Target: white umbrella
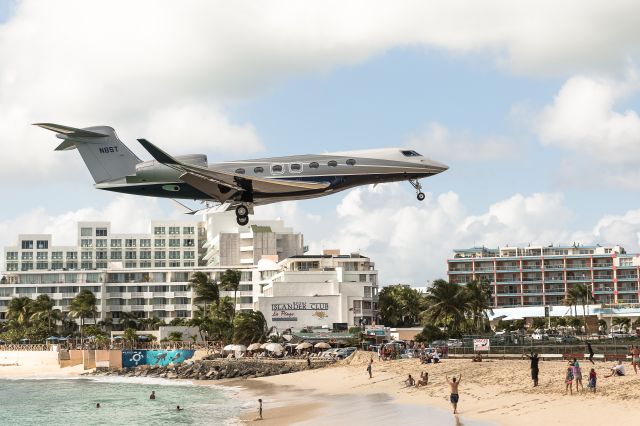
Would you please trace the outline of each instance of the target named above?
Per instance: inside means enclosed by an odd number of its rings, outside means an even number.
[[[223,351],[234,351],[234,346],[236,345],[228,344],[230,345],[226,345],[223,349]]]
[[[262,349],[260,343],[251,343],[247,348],[247,350],[253,351]]]
[[[266,349],[266,347],[271,343],[267,342],[260,345],[261,350],[262,349]]]
[[[310,348],[313,346],[312,344],[307,342],[304,342],[299,344],[294,348],[297,350],[305,349]]]
[[[314,345],[315,348],[326,349],[327,349],[331,348],[331,345],[325,342],[319,342]]]
[[[270,343],[265,346],[265,348],[266,350],[272,352],[282,352],[284,348],[283,347],[283,346],[277,343]]]
[[[247,349],[247,347],[243,345],[239,345],[239,344],[237,345],[233,345],[231,350],[235,352],[245,352]]]

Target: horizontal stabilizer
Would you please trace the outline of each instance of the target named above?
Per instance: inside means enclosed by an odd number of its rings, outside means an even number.
[[[110,135],[89,130],[75,128],[67,126],[57,124],[49,123],[34,123],[34,125],[49,130],[53,131],[60,134],[64,138],[101,138],[110,136]]]

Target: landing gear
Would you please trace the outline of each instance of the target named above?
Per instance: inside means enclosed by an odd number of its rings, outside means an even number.
[[[422,186],[421,185],[417,179],[410,179],[409,181],[416,191],[417,195],[417,199],[422,202],[426,197],[426,195],[420,190],[422,190]]]
[[[237,206],[235,211],[236,215],[236,218],[238,225],[243,226],[247,225],[249,223],[249,219],[248,217],[249,213],[249,209],[244,205],[241,205]]]

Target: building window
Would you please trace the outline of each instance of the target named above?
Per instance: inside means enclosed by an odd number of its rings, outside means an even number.
[[[140,264],[140,268],[151,268],[151,262],[149,261],[141,261]]]
[[[264,168],[262,167],[255,167],[254,169],[254,173],[262,173],[264,172]]]
[[[151,247],[151,240],[149,239],[140,239],[140,247],[148,248]]]
[[[235,170],[235,173],[238,174],[245,174],[245,169],[243,168],[239,168]]]
[[[183,242],[183,246],[186,247],[194,247],[195,245],[195,240],[193,239],[184,239]]]
[[[96,259],[105,260],[107,259],[107,252],[105,251],[97,251],[96,254]]]
[[[81,227],[81,237],[90,237],[93,235],[92,230],[92,228]]]
[[[331,160],[326,164],[331,167],[336,167],[338,165],[337,161],[333,160]]]
[[[47,270],[48,268],[48,262],[37,262],[36,264],[36,268],[39,270]]]
[[[154,254],[154,259],[166,259],[166,253],[162,251],[156,251]]]
[[[107,263],[105,262],[96,262],[96,269],[106,269],[107,267]]]
[[[93,240],[89,239],[81,239],[81,247],[87,248],[88,247],[92,247],[93,243]]]
[[[183,266],[186,267],[193,267],[195,266],[195,262],[191,261],[185,261],[184,263],[183,261]]]
[[[39,250],[48,249],[48,241],[46,240],[38,240],[37,243],[36,248]]]
[[[24,271],[32,270],[33,268],[33,263],[31,262],[22,262],[21,265],[21,270]]]
[[[171,235],[175,235],[180,234],[180,227],[169,227],[169,234]]]
[[[92,258],[92,252],[82,252],[81,255],[81,259],[84,260],[91,260]]]
[[[33,249],[33,240],[23,240],[21,244],[22,249],[25,250],[29,250]]]
[[[111,247],[115,248],[119,248],[122,247],[122,240],[120,239],[111,239]]]
[[[107,235],[107,229],[105,228],[96,228],[96,232],[95,233],[96,237],[106,237]]]
[[[7,252],[6,255],[6,259],[9,260],[18,260],[18,252]]]
[[[78,269],[78,265],[77,262],[71,262],[67,261],[67,269],[71,270],[75,270]]]
[[[154,247],[165,247],[166,241],[167,240],[161,239],[155,239],[154,242]]]
[[[86,270],[94,269],[93,268],[93,263],[91,262],[81,262],[81,269]]]
[[[102,248],[106,248],[108,245],[107,246],[108,241],[105,239],[99,239],[97,240],[96,241],[96,247]]]
[[[36,256],[36,259],[39,260],[47,260],[48,258],[48,253],[46,252],[38,252]]]
[[[67,252],[66,255],[66,259],[69,260],[74,260],[78,259],[78,253],[76,252]]]
[[[151,252],[147,251],[143,252],[140,252],[140,259],[151,259]]]
[[[181,266],[180,262],[178,261],[170,261],[169,263],[169,267],[176,268]]]
[[[157,235],[165,235],[165,227],[154,227],[154,234]]]
[[[180,251],[170,251],[169,254],[169,259],[180,259]]]
[[[136,252],[134,251],[125,251],[125,259],[136,259]]]
[[[125,268],[135,268],[137,267],[137,263],[134,261],[128,261],[126,262],[125,263]]]
[[[239,298],[239,303],[242,304],[248,304],[253,302],[253,297],[251,296],[243,296]]]
[[[284,170],[282,165],[280,164],[275,164],[271,166],[271,174],[283,174]]]
[[[354,159],[348,159],[346,162],[347,165],[354,166],[356,164],[356,160]]]
[[[24,260],[32,260],[33,258],[33,253],[31,252],[22,252],[21,255],[21,259]]]
[[[183,258],[186,259],[195,259],[195,252],[193,251],[185,251],[184,254]]]
[[[154,267],[158,268],[162,268],[166,267],[166,263],[162,261],[158,261],[154,262]]]
[[[180,247],[180,239],[170,239],[169,242],[169,247]]]
[[[122,258],[122,252],[120,251],[112,251],[111,254],[111,259],[114,260],[121,260]]]
[[[193,227],[183,227],[183,234],[186,235],[194,235],[195,233],[195,228]]]
[[[319,163],[317,162],[311,162],[310,164],[309,162],[309,167],[313,169],[315,169],[319,168]]]
[[[7,271],[18,271],[18,263],[7,263]]]
[[[136,239],[125,239],[125,247],[136,247]]]

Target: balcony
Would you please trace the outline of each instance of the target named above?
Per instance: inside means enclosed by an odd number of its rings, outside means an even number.
[[[617,277],[618,281],[637,281],[638,279],[638,277],[634,275],[618,275]]]
[[[552,264],[548,265],[545,265],[544,268],[546,270],[560,270],[564,269],[564,265],[562,264]]]
[[[191,310],[191,306],[189,305],[175,304],[177,305],[174,305],[175,310],[179,311],[180,310]]]
[[[451,274],[468,274],[472,273],[472,270],[470,269],[461,269],[457,270],[449,270],[448,273]]]

